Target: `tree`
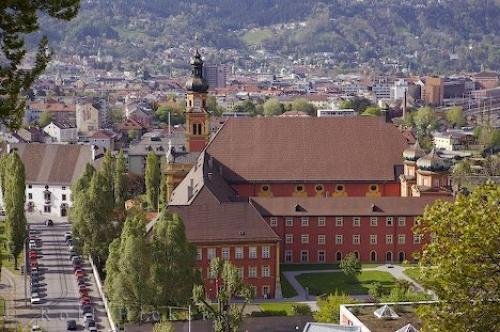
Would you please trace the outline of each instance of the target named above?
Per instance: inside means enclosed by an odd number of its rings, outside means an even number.
[[[372,116],[376,117],[381,115],[381,110],[379,107],[375,106],[368,106],[361,115],[366,116]]]
[[[350,297],[344,294],[338,294],[336,291],[335,294],[331,294],[324,298],[317,301],[318,311],[314,312],[313,316],[315,321],[325,323],[339,323],[340,309],[340,304],[349,304],[356,303],[356,301]]]
[[[74,202],[71,213],[72,229],[77,240],[77,244],[85,255],[91,255],[95,260],[100,268],[107,258],[109,245],[116,235],[116,230],[113,224],[113,214],[114,202],[112,193],[109,190],[106,179],[102,172],[94,172],[88,188],[74,196]]]
[[[384,294],[385,294],[385,290],[383,286],[380,282],[372,282],[369,286],[368,293],[371,298],[375,301],[379,301]]]
[[[216,257],[212,260],[210,265],[211,273],[215,276],[217,288],[217,292],[216,296],[217,306],[213,307],[207,300],[203,286],[198,285],[193,288],[193,301],[200,311],[208,318],[213,320],[213,325],[215,332],[237,332],[241,323],[244,310],[253,297],[253,293],[251,288],[244,284],[238,273],[236,267],[229,262]],[[234,298],[239,298],[241,302],[235,305]]]
[[[278,99],[274,98],[269,98],[271,99],[266,100],[263,105],[263,111],[264,115],[268,117],[282,114],[284,109],[282,104],[280,103]]]
[[[5,172],[4,178],[2,183],[5,193],[4,198],[6,217],[6,236],[9,250],[13,257],[14,261],[14,268],[17,269],[17,260],[24,247],[26,235],[27,222],[24,212],[26,195],[25,194],[25,170],[22,161],[15,151],[3,157],[5,159],[2,165],[4,169],[2,173]]]
[[[359,260],[354,254],[355,253],[348,253],[340,263],[340,267],[345,274],[350,276],[354,276],[360,274],[361,272],[361,264]]]
[[[197,280],[194,270],[196,255],[196,249],[186,238],[184,225],[181,218],[177,214],[172,215],[163,209],[154,227],[152,243],[152,280],[155,296],[155,301],[156,305],[184,305],[189,302],[192,292],[193,285]]]
[[[150,305],[151,301],[150,291],[150,264],[151,258],[150,247],[146,239],[145,220],[145,216],[139,213],[128,218],[125,222],[120,238],[113,241],[110,245],[109,250],[110,254],[106,262],[106,266],[107,278],[105,286],[115,312],[118,308],[126,312],[128,321],[132,322],[136,322],[140,320],[141,310],[145,306]]]
[[[223,107],[218,105],[217,100],[215,96],[208,96],[207,99],[206,105],[208,112],[212,114],[217,116],[221,116],[223,114],[224,110],[224,108]]]
[[[106,180],[106,191],[110,192],[114,199],[114,166],[115,162],[110,150],[107,150],[104,155],[100,171],[103,175],[103,176]]]
[[[146,195],[148,204],[149,207],[154,210],[157,210],[158,206],[159,192],[160,178],[161,174],[160,169],[158,158],[154,152],[150,152],[147,157],[146,163],[145,176]]]
[[[76,16],[79,8],[79,0],[56,1],[46,2],[22,0],[15,0],[0,4],[0,42],[2,49],[0,68],[0,119],[2,123],[13,129],[19,128],[22,122],[25,106],[25,96],[35,80],[45,69],[51,57],[48,47],[48,40],[44,35],[39,43],[34,65],[27,69],[25,60],[27,52],[24,39],[26,35],[39,30],[38,20],[39,16],[47,15],[58,19],[69,20]]]
[[[490,183],[478,187],[468,196],[459,194],[454,202],[438,201],[426,209],[419,221],[415,233],[425,236],[432,234],[432,241],[424,247],[420,260],[422,283],[433,290],[440,300],[435,306],[423,310],[422,316],[425,330],[456,331],[488,331],[494,326],[500,326],[500,318],[498,314],[498,294],[500,294],[500,281],[499,276],[500,258],[499,254],[500,242],[500,186]]]
[[[38,126],[42,128],[46,126],[52,122],[52,116],[50,112],[46,111],[45,111],[41,113],[38,120]]]
[[[314,117],[316,110],[315,106],[307,101],[307,100],[303,98],[293,99],[291,106],[292,111],[300,112],[304,112]]]
[[[455,128],[456,127],[461,127],[465,125],[466,121],[463,110],[461,107],[454,107],[447,111],[446,116],[447,121]]]
[[[360,113],[370,106],[374,105],[373,104],[369,99],[362,97],[357,97],[357,96],[349,100],[344,100],[344,101],[340,103],[340,108],[343,109],[353,109],[357,112]]]
[[[239,104],[234,105],[234,111],[237,112],[243,112],[248,113],[253,116],[256,114],[256,107],[252,100],[251,99],[247,99],[243,101],[238,103]]]
[[[431,132],[437,127],[437,118],[435,113],[433,109],[429,107],[423,107],[416,111],[413,115],[413,121],[417,132],[417,136],[421,141],[425,137],[430,137]]]
[[[121,149],[115,159],[113,180],[114,184],[114,191],[115,207],[120,208],[124,208],[125,201],[127,196],[127,183],[126,164],[125,157]]]

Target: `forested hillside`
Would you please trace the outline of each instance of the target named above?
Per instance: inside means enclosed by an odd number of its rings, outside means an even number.
[[[342,0],[195,0],[188,1],[168,0],[82,0],[82,8],[78,17],[69,24],[62,25],[46,20],[43,27],[57,46],[62,46],[61,52],[91,54],[98,46],[105,53],[120,57],[140,59],[167,48],[193,45],[196,37],[199,45],[221,49],[236,49],[242,54],[250,54],[261,48],[280,56],[291,55],[295,58],[314,55],[318,53],[332,53],[334,64],[343,67],[355,67],[361,64],[376,65],[382,63],[408,64],[414,71],[478,70],[482,64],[489,69],[500,69],[500,0],[409,0],[405,1],[383,0],[360,1]]]

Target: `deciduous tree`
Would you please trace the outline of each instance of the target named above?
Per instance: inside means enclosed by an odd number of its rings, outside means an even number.
[[[8,247],[14,259],[14,266],[17,270],[17,259],[24,247],[27,223],[25,215],[25,190],[26,186],[25,181],[25,170],[22,161],[16,152],[12,152],[5,156],[5,160],[2,164],[5,173],[2,185],[4,186],[4,199],[6,215],[6,235]]]
[[[340,304],[349,304],[356,303],[356,301],[348,296],[343,294],[338,294],[337,292],[334,294],[329,294],[325,299],[320,299],[317,303],[319,310],[314,313],[313,316],[316,321],[326,323],[339,323],[340,309]]]
[[[193,285],[197,280],[194,270],[196,253],[195,248],[186,238],[184,225],[181,218],[177,214],[172,215],[163,209],[154,227],[154,232],[152,242],[152,277],[155,296],[155,303],[158,305],[184,305],[189,302],[192,292]]]
[[[464,125],[465,125],[466,121],[463,110],[461,107],[454,107],[452,108],[446,112],[446,118],[449,123],[455,128],[456,127],[460,127]]]
[[[243,316],[243,312],[246,306],[254,296],[252,290],[249,286],[245,285],[239,276],[236,267],[229,262],[216,257],[211,262],[210,266],[211,272],[215,276],[217,288],[217,293],[216,297],[217,305],[213,307],[207,300],[203,286],[198,285],[193,288],[193,301],[200,311],[204,313],[206,317],[213,320],[213,325],[215,332],[234,332],[238,331]],[[240,298],[240,303],[234,304],[234,298]]]
[[[359,260],[353,253],[348,253],[341,262],[340,267],[345,274],[350,276],[354,276],[360,274],[361,272],[361,264]]]
[[[38,125],[42,128],[48,125],[52,120],[52,114],[47,111],[45,111],[41,113],[38,119]]]
[[[11,128],[17,128],[21,125],[25,107],[25,96],[34,81],[45,69],[51,57],[48,48],[48,39],[44,36],[39,43],[34,65],[27,70],[25,60],[27,52],[24,39],[26,35],[38,31],[40,27],[38,23],[39,16],[45,15],[64,20],[69,20],[76,16],[79,8],[80,0],[52,1],[41,1],[16,0],[12,1],[3,1],[0,5],[0,43],[2,51],[0,55],[0,116],[1,122]]]
[[[114,168],[113,178],[114,186],[114,193],[115,207],[120,209],[124,208],[125,201],[127,196],[127,174],[125,157],[121,149],[115,159]]]
[[[292,111],[303,112],[313,116],[315,115],[316,110],[315,106],[303,98],[293,99],[291,106]]]
[[[369,106],[363,111],[362,115],[367,116],[375,116],[373,117],[379,116],[381,115],[381,111],[379,107],[375,106]]]
[[[420,261],[422,283],[434,291],[440,300],[436,305],[423,311],[424,330],[455,331],[489,331],[492,327],[500,326],[499,306],[500,280],[500,186],[490,183],[478,187],[468,196],[458,195],[454,202],[438,201],[426,209],[423,216],[419,219],[416,233],[426,236],[432,235],[432,241],[424,247]]]
[[[147,241],[145,231],[145,216],[139,213],[128,218],[125,223],[120,238],[113,241],[109,248],[110,254],[106,263],[106,269],[109,280],[107,280],[105,285],[112,304],[113,308],[126,311],[128,321],[135,322],[140,321],[141,311],[146,306],[151,305],[151,296],[150,273],[151,257],[150,246]]]
[[[275,98],[271,98],[267,100],[266,100],[263,105],[263,109],[264,115],[268,117],[277,115],[282,114],[284,109],[283,106],[279,100]]]

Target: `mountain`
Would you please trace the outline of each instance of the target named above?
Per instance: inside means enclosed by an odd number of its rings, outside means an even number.
[[[271,55],[261,62],[306,61],[310,64],[348,69],[364,65],[376,68],[385,67],[409,68],[418,72],[477,71],[482,66],[494,70],[500,70],[500,0],[408,0],[404,1],[380,0],[195,0],[188,1],[167,0],[82,0],[80,14],[70,23],[59,23],[45,18],[42,23],[42,28],[52,40],[52,44],[59,54],[72,54],[89,55],[96,54],[97,49],[118,59],[137,61],[144,59],[160,68],[163,50],[197,46],[210,47],[224,52],[235,49],[240,57],[256,60],[253,55],[265,52]],[[240,64],[250,66],[247,61]]]

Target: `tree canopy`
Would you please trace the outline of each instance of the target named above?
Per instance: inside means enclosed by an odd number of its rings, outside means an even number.
[[[350,297],[343,294],[339,294],[336,292],[335,294],[331,294],[324,298],[317,301],[317,303],[319,310],[314,313],[313,316],[316,321],[324,323],[339,323],[340,309],[340,304],[347,304],[356,303],[356,301]]]
[[[347,275],[354,276],[361,273],[361,264],[359,260],[354,254],[355,253],[348,253],[342,260],[340,264],[340,267],[345,274]]]
[[[158,209],[160,189],[161,174],[160,165],[158,158],[154,152],[150,152],[147,156],[146,162],[145,175],[146,197],[149,208],[154,210]]]
[[[446,118],[449,123],[455,128],[456,127],[460,127],[464,125],[465,125],[466,121],[464,113],[462,108],[460,107],[454,107],[452,108],[446,112]]]
[[[76,16],[80,5],[80,0],[47,1],[13,0],[15,1],[3,1],[0,5],[0,43],[2,50],[0,56],[0,121],[11,128],[17,128],[21,125],[25,107],[25,96],[35,80],[45,69],[51,57],[48,47],[48,40],[44,35],[39,42],[34,64],[27,69],[25,61],[28,51],[25,45],[25,36],[40,29],[39,18],[45,15],[64,20],[69,20]]]
[[[273,116],[282,114],[284,110],[284,108],[282,104],[278,99],[274,98],[269,98],[271,99],[266,100],[263,105],[263,114],[266,116]]]
[[[218,285],[216,301],[218,305],[212,306],[207,300],[203,286],[198,285],[193,288],[193,301],[200,311],[204,313],[208,318],[213,320],[213,325],[215,332],[237,332],[241,323],[245,307],[250,302],[254,295],[251,288],[244,284],[235,266],[229,262],[216,257],[211,261],[210,268],[211,272],[216,278],[216,285]],[[235,298],[239,298],[241,303],[235,304]]]
[[[440,300],[436,305],[423,310],[422,315],[425,330],[454,331],[488,331],[494,326],[500,326],[499,306],[500,280],[500,186],[489,183],[478,187],[468,196],[459,194],[454,202],[438,201],[426,209],[424,215],[418,220],[417,233],[427,237],[432,235],[431,242],[424,247],[420,261],[422,283],[434,291]]]

